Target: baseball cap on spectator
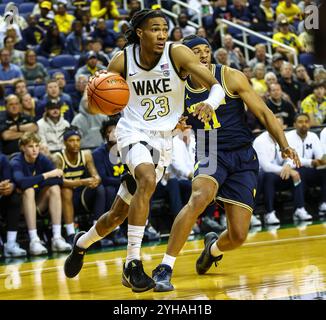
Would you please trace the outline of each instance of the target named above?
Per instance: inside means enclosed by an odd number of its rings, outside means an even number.
[[[60,109],[61,107],[61,103],[58,99],[58,101],[54,100],[48,100],[45,106],[46,109],[56,109],[54,108]]]
[[[40,8],[51,10],[52,8],[52,3],[49,1],[43,1],[42,3],[41,1]]]
[[[288,19],[287,18],[283,18],[283,19],[279,21],[279,25],[288,25],[289,23]]]
[[[87,60],[91,59],[92,58],[97,58],[97,53],[94,51],[92,50],[88,52],[86,56]]]
[[[274,54],[273,54],[272,58],[272,62],[275,62],[279,60],[285,60],[285,59],[281,53],[276,53]]]

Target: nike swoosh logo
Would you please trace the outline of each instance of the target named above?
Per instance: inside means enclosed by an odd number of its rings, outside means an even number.
[[[129,73],[129,76],[133,76],[137,74],[135,73]]]

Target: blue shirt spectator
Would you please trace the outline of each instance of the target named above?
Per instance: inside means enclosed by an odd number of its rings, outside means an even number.
[[[1,64],[0,65],[0,85],[12,85],[14,82],[20,78],[24,78],[21,70],[18,66],[11,63],[10,62],[10,53],[8,49],[3,49],[1,50],[0,51],[0,60]]]
[[[80,55],[82,51],[83,51],[86,44],[87,39],[86,38],[82,33],[82,25],[81,21],[77,20],[75,20],[72,25],[72,32],[67,36],[66,41],[66,48],[68,53],[72,55]]]

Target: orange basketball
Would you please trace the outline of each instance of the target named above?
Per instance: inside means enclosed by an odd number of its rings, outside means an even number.
[[[94,76],[90,78],[87,86],[88,106],[89,111],[94,114],[98,114],[113,115],[118,113],[124,109],[128,102],[129,98],[129,87],[124,78],[117,74],[109,72],[110,73],[101,73],[98,77]]]

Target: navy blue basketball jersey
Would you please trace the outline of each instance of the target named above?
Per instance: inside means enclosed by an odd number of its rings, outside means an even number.
[[[222,86],[226,94],[224,99],[216,111],[209,123],[203,123],[195,117],[192,114],[197,104],[208,98],[209,92],[206,88],[196,89],[192,88],[189,78],[186,83],[185,100],[185,111],[184,115],[188,116],[187,123],[191,125],[197,139],[197,130],[201,129],[205,130],[205,141],[208,142],[209,131],[213,129],[216,130],[217,150],[235,150],[253,142],[254,138],[245,120],[245,107],[243,102],[239,95],[236,95],[229,92],[224,79],[225,66],[212,64],[211,69],[212,73]]]
[[[80,151],[78,155],[78,159],[76,164],[71,164],[67,158],[64,152],[65,151],[61,151],[57,153],[62,160],[63,166],[62,168],[64,177],[66,179],[68,179],[75,180],[87,177],[87,171],[85,158],[84,151]]]

